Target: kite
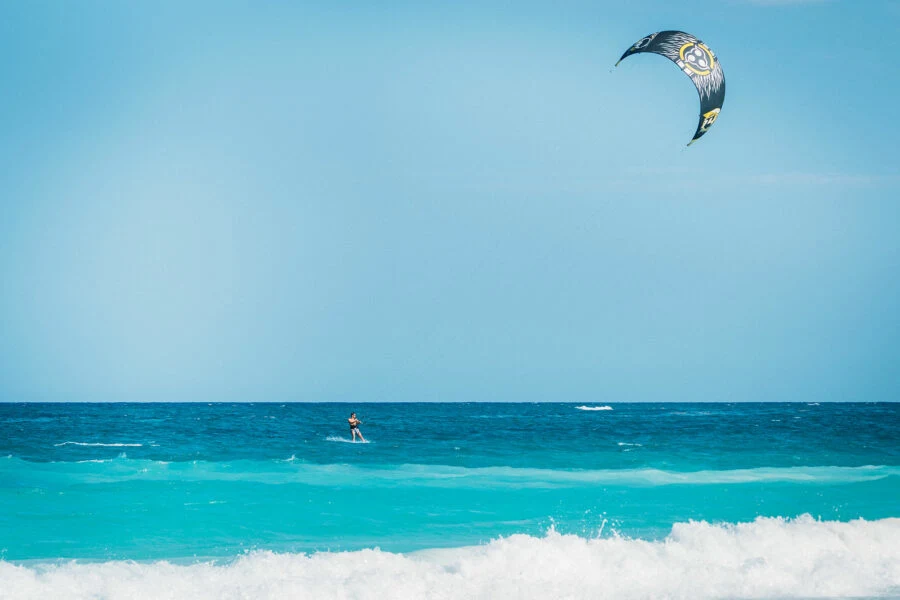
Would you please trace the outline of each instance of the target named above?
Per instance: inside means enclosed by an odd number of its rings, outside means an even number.
[[[692,35],[684,32],[667,30],[651,34],[643,38],[630,47],[617,62],[616,66],[629,56],[639,53],[652,53],[661,55],[673,61],[693,82],[699,94],[701,107],[698,127],[689,145],[695,142],[707,132],[717,120],[724,102],[725,92],[725,83],[724,74],[719,60],[709,47]]]

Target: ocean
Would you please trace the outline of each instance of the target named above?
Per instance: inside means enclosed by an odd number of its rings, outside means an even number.
[[[186,403],[118,404],[0,403],[0,598],[617,598],[900,598],[900,403],[666,404],[467,403],[375,404]],[[351,443],[347,418],[356,411],[367,443]]]

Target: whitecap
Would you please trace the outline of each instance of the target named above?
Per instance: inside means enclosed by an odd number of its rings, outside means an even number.
[[[574,407],[579,410],[588,411],[610,411],[614,409],[610,406],[586,406],[583,405]]]

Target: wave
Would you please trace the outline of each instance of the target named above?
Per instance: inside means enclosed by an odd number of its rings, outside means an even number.
[[[610,411],[614,409],[610,406],[587,406],[581,405],[583,406],[578,406],[574,407],[578,410],[589,411]]]
[[[308,598],[313,599],[373,598],[620,599],[667,598],[671,599],[762,598],[890,597],[900,592],[900,519],[842,522],[818,521],[807,515],[793,519],[759,517],[753,522],[734,524],[676,523],[665,540],[649,541],[614,536],[591,539],[549,531],[544,537],[514,535],[475,546],[399,554],[373,550],[298,554],[255,551],[230,561],[190,563],[114,561],[98,563],[61,562],[21,565],[0,561],[0,582],[8,597],[77,599],[102,597],[113,600],[141,597],[178,598]]]
[[[142,447],[144,444],[136,443],[111,443],[89,442],[77,442],[67,441],[60,443],[54,444],[55,447],[70,445],[89,447]]]
[[[862,483],[900,476],[900,466],[876,465],[851,467],[833,466],[799,467],[765,467],[727,470],[671,471],[650,468],[583,470],[543,469],[502,466],[482,467],[465,467],[421,464],[375,465],[309,463],[297,456],[261,461],[238,460],[227,462],[172,462],[128,458],[124,453],[113,459],[66,462],[31,462],[16,458],[0,463],[0,477],[8,472],[20,478],[36,479],[61,474],[79,478],[86,477],[95,482],[112,482],[128,480],[235,481],[278,484],[293,483],[308,485],[361,487],[408,486],[476,488],[567,488],[600,485],[625,486],[644,486],[784,483],[823,485]]]

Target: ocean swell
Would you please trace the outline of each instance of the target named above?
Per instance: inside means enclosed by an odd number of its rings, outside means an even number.
[[[0,465],[0,474],[28,481],[38,481],[50,476],[60,476],[98,483],[131,480],[158,481],[239,481],[274,484],[297,483],[308,485],[368,487],[407,485],[431,487],[514,488],[531,487],[578,487],[586,485],[640,486],[744,484],[751,483],[841,484],[865,482],[900,476],[900,466],[884,465],[857,466],[765,467],[746,469],[675,471],[650,468],[585,470],[524,468],[504,466],[482,467],[412,464],[374,466],[306,463],[296,457],[266,461],[174,462],[133,459],[121,454],[115,459],[90,459],[74,462],[35,463],[13,458]]]

